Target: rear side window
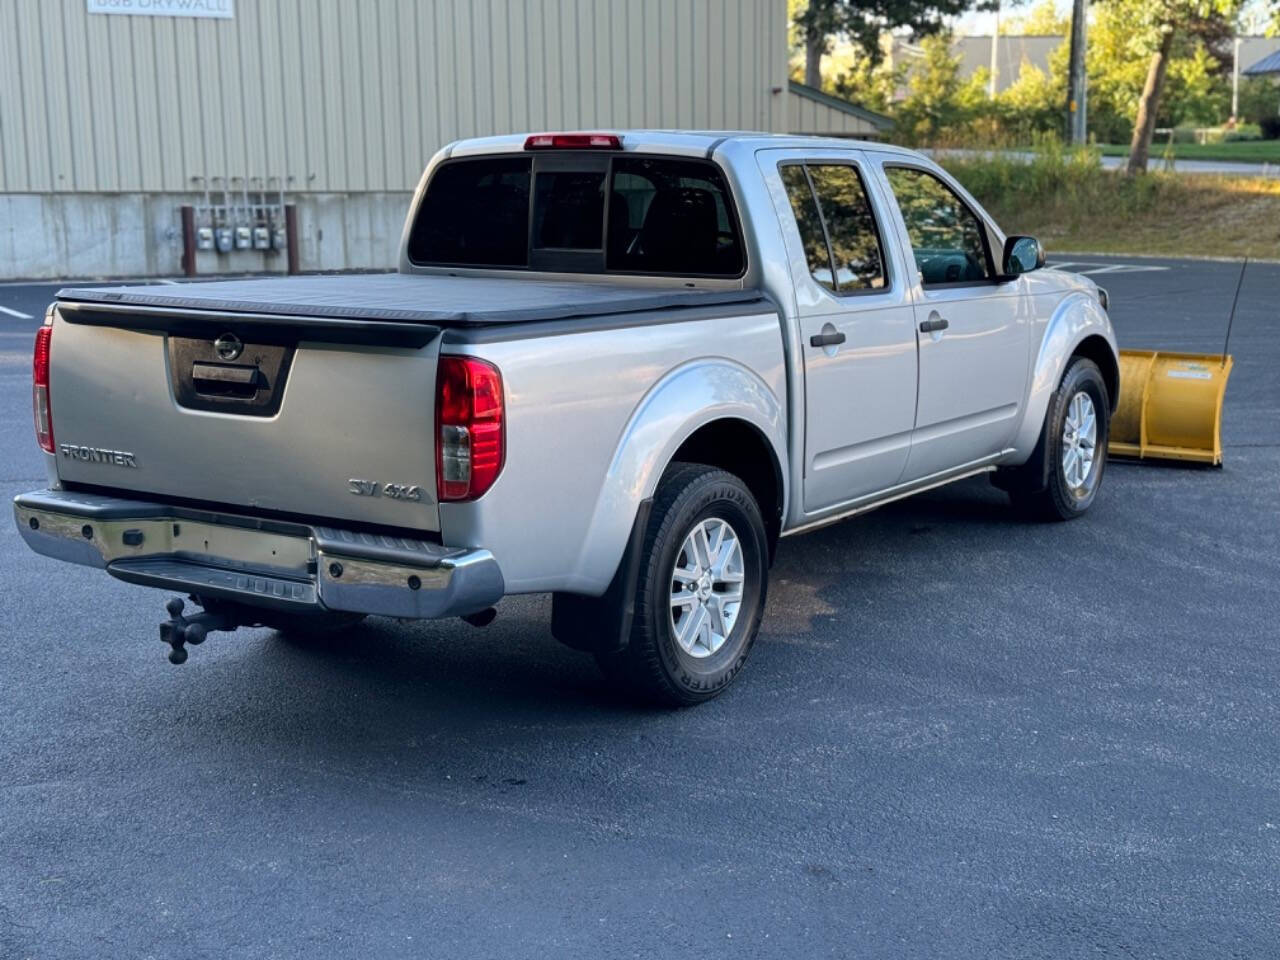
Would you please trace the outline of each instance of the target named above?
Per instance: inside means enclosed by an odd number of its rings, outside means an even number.
[[[932,174],[916,168],[885,167],[886,173],[907,229],[917,267],[926,287],[952,283],[973,283],[990,279],[993,275],[981,224],[976,214],[941,180]]]
[[[814,281],[828,290],[835,291],[829,248],[827,244],[824,227],[808,177],[802,165],[794,164],[782,167],[781,173],[800,235],[809,271]]]
[[[871,205],[858,171],[850,164],[812,164],[784,166],[781,172],[791,203],[813,279],[827,289],[846,294],[884,289],[887,281],[883,244]]]
[[[440,166],[433,176],[420,208],[410,236],[408,254],[414,263],[503,267],[528,267],[528,217],[531,167],[530,157],[482,159]]]
[[[656,157],[549,152],[545,155],[457,160],[443,163],[433,175],[410,233],[408,256],[416,264],[538,269],[552,272],[625,273],[678,276],[739,277],[745,269],[745,256],[733,200],[718,167],[709,161]]]

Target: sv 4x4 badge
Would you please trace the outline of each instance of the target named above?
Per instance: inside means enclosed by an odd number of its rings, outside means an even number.
[[[404,485],[353,478],[348,480],[350,492],[355,495],[374,497],[384,496],[389,498],[414,502],[420,502],[427,498],[420,485]]]

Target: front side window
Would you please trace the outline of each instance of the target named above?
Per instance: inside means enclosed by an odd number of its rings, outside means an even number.
[[[902,167],[886,167],[885,171],[905,223],[917,266],[926,287],[952,283],[971,283],[990,279],[993,275],[980,220],[956,194],[936,176],[924,170]]]
[[[858,171],[849,164],[786,164],[781,171],[813,279],[828,290],[844,294],[884,289],[887,279],[882,242],[871,205]]]

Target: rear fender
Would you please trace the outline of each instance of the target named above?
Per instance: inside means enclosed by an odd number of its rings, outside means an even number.
[[[728,360],[717,358],[692,361],[667,373],[641,400],[621,435],[593,513],[576,570],[579,579],[596,581],[597,591],[606,589],[624,553],[641,502],[652,497],[662,475],[678,449],[696,430],[718,419],[737,419],[753,425],[767,441],[778,464],[786,464],[786,420],[784,407],[765,382],[748,368]],[[787,494],[785,468],[782,473],[784,510]]]
[[[1114,357],[1118,357],[1116,340],[1110,320],[1096,299],[1084,292],[1070,293],[1057,307],[1045,327],[1033,368],[1028,399],[1024,407],[1024,416],[1012,443],[1016,453],[1009,458],[1009,463],[1024,463],[1036,447],[1050,400],[1060,381],[1069,360],[1083,341],[1092,336],[1100,336],[1107,342]]]

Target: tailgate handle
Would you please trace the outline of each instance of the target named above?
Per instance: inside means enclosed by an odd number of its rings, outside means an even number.
[[[260,374],[257,366],[249,366],[195,362],[192,368],[192,381],[198,393],[250,398],[256,393],[260,385]]]

